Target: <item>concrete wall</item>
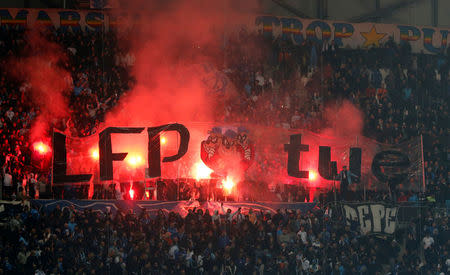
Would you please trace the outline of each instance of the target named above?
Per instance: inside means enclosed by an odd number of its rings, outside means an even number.
[[[392,11],[392,14],[384,18],[379,18],[379,23],[390,23],[433,26],[433,0],[418,0],[414,3]],[[347,21],[352,18],[375,11],[376,9],[376,0],[326,0],[327,4],[327,13],[328,17],[324,19]],[[313,18],[317,18],[317,11],[319,0],[282,0],[286,3],[292,6]],[[437,27],[450,27],[450,0],[437,0]],[[294,16],[292,13],[274,3],[272,0],[261,0],[264,13],[272,14],[282,16]],[[391,5],[404,2],[406,0],[379,0],[380,8],[390,7]]]
[[[375,0],[337,0],[339,1],[328,0],[328,15],[330,20],[340,20],[345,21],[356,16],[359,16],[375,9]]]
[[[425,25],[430,26],[433,24],[432,13],[432,0],[427,0],[423,1],[418,1],[415,3],[396,10],[393,12],[392,16],[382,19],[381,22],[390,23],[400,23],[414,25]],[[403,0],[380,0],[381,7],[388,7],[393,4],[397,3]]]
[[[317,0],[281,0],[285,3],[301,11],[305,14],[311,17],[316,17]],[[290,12],[279,5],[275,2],[271,0],[261,0],[262,7],[263,13],[276,15],[289,16],[295,16],[295,14]]]
[[[448,0],[438,0],[438,26],[441,27],[450,27],[450,1]]]

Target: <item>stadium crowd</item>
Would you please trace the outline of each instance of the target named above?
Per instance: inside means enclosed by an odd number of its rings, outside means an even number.
[[[280,210],[275,213],[266,212],[249,209],[244,213],[239,209],[232,213],[230,209],[210,213],[206,210],[191,208],[185,218],[174,212],[164,213],[161,209],[156,216],[150,216],[148,212],[136,213],[120,211],[116,214],[88,211],[78,212],[71,208],[60,209],[58,205],[52,212],[42,211],[26,206],[21,206],[2,212],[2,247],[0,257],[2,274],[300,274],[446,274],[450,271],[448,217],[431,212],[426,212],[418,218],[411,220],[407,229],[399,230],[392,236],[385,238],[363,234],[356,223],[348,224],[337,214],[317,208],[304,213],[292,210]]]
[[[306,129],[320,133],[322,129],[339,128],[346,118],[327,118],[327,109],[331,106],[341,106],[350,102],[364,113],[363,135],[384,144],[397,144],[423,136],[424,162],[426,193],[408,192],[394,188],[394,198],[401,201],[410,200],[415,201],[420,196],[443,203],[449,197],[448,184],[450,177],[448,170],[449,153],[448,148],[448,109],[450,50],[443,51],[438,55],[429,55],[422,53],[412,53],[410,45],[406,41],[398,45],[391,38],[379,48],[361,49],[341,48],[332,41],[321,44],[306,40],[300,45],[294,45],[291,40],[283,40],[259,33],[249,33],[243,30],[226,44],[225,50],[223,75],[237,88],[238,98],[232,97],[218,106],[216,116],[218,121],[234,123],[238,122],[294,129]],[[294,190],[280,192],[281,200],[303,201],[305,197],[302,187]],[[226,85],[216,84],[225,81],[218,78],[211,92],[220,93],[226,92]],[[369,194],[370,198],[386,199],[392,195],[379,191]],[[269,160],[262,171],[283,165]],[[362,192],[355,197],[363,198]]]
[[[362,234],[357,224],[346,225],[338,213],[326,215],[323,208],[306,213],[282,211],[275,213],[252,211],[219,213],[193,209],[185,218],[174,212],[166,213],[160,211],[155,218],[146,213],[99,213],[88,210],[84,212],[57,208],[51,213],[21,205],[1,212],[2,239],[0,253],[0,274],[335,274],[448,274],[450,270],[448,219],[431,211],[424,213],[405,230],[399,230],[391,239]],[[390,39],[379,48],[353,50],[341,48],[332,41],[320,45],[307,40],[301,45],[294,45],[287,41],[241,31],[237,37],[230,39],[225,50],[224,73],[235,85],[241,97],[225,104],[225,110],[218,110],[217,121],[248,122],[287,128],[303,128],[318,131],[327,126],[323,117],[326,106],[351,101],[365,113],[364,134],[381,142],[394,144],[423,134],[427,193],[431,200],[443,202],[448,198],[448,109],[450,50],[439,55],[413,54],[408,43],[397,45]],[[125,54],[111,33],[64,33],[56,30],[48,35],[48,39],[59,44],[67,51],[73,83],[70,99],[74,112],[67,120],[54,122],[57,127],[67,127],[77,136],[90,135],[105,113],[134,84],[128,70],[133,64],[133,55]],[[24,44],[24,31],[0,29],[0,134],[3,193],[8,198],[38,197],[47,175],[32,167],[32,150],[29,138],[30,127],[40,112],[28,97],[29,84],[18,82],[8,76],[6,59],[21,54]],[[398,201],[417,199],[417,194],[398,194]]]
[[[306,41],[301,45],[293,45],[291,41],[267,38],[260,34],[255,37],[242,31],[234,43],[230,43],[227,59],[227,70],[230,77],[242,93],[242,100],[229,102],[224,120],[235,121],[248,121],[281,127],[309,129],[316,132],[334,126],[324,117],[327,106],[340,105],[346,100],[357,106],[364,114],[364,135],[385,144],[396,144],[422,135],[424,144],[424,159],[426,184],[433,193],[441,191],[447,194],[448,183],[450,176],[448,172],[448,132],[449,118],[448,113],[449,91],[450,47],[439,55],[413,54],[407,41],[397,46],[391,38],[379,48],[363,49],[342,49],[332,41],[319,45],[314,42]],[[267,51],[253,51],[257,46],[248,41],[253,41]],[[341,127],[337,121],[335,127]]]
[[[350,101],[365,113],[364,134],[384,143],[397,143],[420,135],[424,136],[425,171],[428,194],[448,194],[448,132],[449,52],[438,55],[413,54],[408,43],[397,45],[390,39],[382,47],[365,50],[342,49],[332,41],[319,45],[311,41],[306,41],[301,45],[295,45],[287,40],[274,39],[241,31],[236,37],[231,38],[225,49],[224,73],[238,89],[240,97],[224,104],[225,110],[218,109],[217,120],[228,122],[249,122],[287,128],[302,128],[317,131],[330,126],[323,117],[326,106],[342,104],[344,100]],[[55,31],[47,33],[47,39],[62,46],[69,57],[68,69],[73,79],[70,103],[73,114],[64,120],[54,122],[57,128],[67,128],[76,136],[91,135],[109,108],[115,105],[121,94],[134,84],[128,69],[134,64],[133,56],[120,49],[113,33],[76,33]],[[1,29],[0,54],[2,58],[2,69],[0,73],[1,105],[0,136],[2,145],[3,185],[7,195],[17,193],[22,185],[37,190],[25,192],[29,195],[39,194],[38,176],[41,182],[46,180],[46,175],[35,175],[31,163],[32,151],[29,138],[29,129],[40,111],[29,99],[29,82],[21,83],[8,76],[7,59],[19,55],[26,45],[23,31]]]
[[[116,104],[122,93],[128,89],[131,81],[127,70],[133,63],[131,56],[123,56],[120,52],[114,35],[110,33],[92,32],[82,32],[78,33],[64,32],[57,30],[40,33],[51,43],[56,43],[64,49],[64,53],[68,58],[65,68],[72,76],[71,90],[67,99],[71,107],[71,115],[63,119],[51,121],[52,126],[63,130],[67,129],[75,136],[85,136],[93,133],[107,110]],[[13,195],[20,198],[22,195],[34,197],[39,195],[39,190],[44,191],[48,175],[32,162],[33,150],[30,138],[30,130],[40,113],[39,107],[34,105],[30,94],[31,84],[26,80],[22,82],[11,76],[9,68],[11,60],[26,55],[27,45],[27,31],[20,29],[12,29],[0,28],[0,54],[1,58],[0,79],[0,111],[2,115],[0,119],[0,133],[2,173],[2,194],[9,198]]]
[[[450,49],[438,55],[415,54],[408,43],[395,44],[391,38],[379,48],[363,49],[342,49],[333,41],[320,44],[307,40],[302,45],[295,45],[288,41],[242,30],[236,37],[231,37],[224,50],[223,73],[236,87],[239,97],[223,103],[224,109],[217,108],[216,120],[222,122],[247,122],[286,128],[302,128],[318,132],[330,126],[328,120],[323,117],[327,106],[340,105],[349,100],[364,113],[364,135],[383,143],[394,144],[423,135],[424,146],[425,176],[428,195],[441,194],[441,199],[448,197],[448,183],[450,175],[448,171],[448,110]],[[53,126],[71,131],[74,136],[84,136],[95,132],[104,115],[133,84],[130,68],[134,65],[134,57],[119,46],[113,33],[88,32],[82,33],[63,32],[56,30],[46,33],[47,40],[60,44],[70,59],[66,66],[73,80],[70,96],[71,116],[55,122]],[[2,155],[0,161],[3,165],[2,181],[4,186],[2,193],[19,195],[20,186],[36,190],[24,193],[38,196],[41,182],[46,182],[47,175],[36,171],[31,162],[32,150],[29,138],[30,128],[40,111],[29,99],[30,83],[18,81],[8,75],[8,58],[22,55],[22,50],[26,47],[24,31],[0,29],[0,54],[2,58],[0,77],[1,102],[0,137],[2,145]]]
[[[383,238],[375,235],[364,234],[357,223],[346,224],[338,212],[333,210],[316,208],[306,212],[291,210],[279,210],[275,213],[238,208],[234,213],[230,209],[211,212],[203,209],[190,209],[185,218],[174,212],[159,211],[151,216],[149,212],[134,213],[130,211],[119,211],[115,214],[87,210],[80,212],[71,207],[62,209],[58,205],[51,211],[19,205],[8,209],[1,213],[2,238],[0,254],[0,274],[259,274],[447,274],[450,270],[448,216],[429,211],[411,220],[406,228],[397,230],[394,235]]]

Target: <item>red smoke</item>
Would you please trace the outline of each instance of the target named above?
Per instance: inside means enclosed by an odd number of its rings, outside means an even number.
[[[136,84],[132,90],[120,100],[120,104],[107,118],[106,125],[148,125],[180,121],[214,121],[213,113],[216,107],[223,108],[223,106],[214,106],[217,99],[226,96],[222,94],[215,94],[207,83],[214,84],[214,80],[222,68],[224,53],[220,54],[227,31],[236,27],[236,25],[249,23],[252,18],[241,11],[257,5],[232,1],[183,0],[179,1],[123,1],[120,19],[129,28],[117,30],[119,43],[136,57],[132,73],[136,80]],[[235,91],[228,81],[226,97],[232,95]],[[239,10],[236,11],[235,2],[240,4]]]
[[[322,134],[330,136],[339,137],[362,136],[363,126],[364,119],[363,114],[354,104],[344,99],[340,105],[329,106],[326,108],[323,116],[326,122],[330,127],[322,130]]]
[[[12,76],[25,83],[29,83],[30,87],[24,91],[26,97],[30,98],[34,106],[39,108],[40,114],[35,121],[31,130],[31,140],[45,137],[49,122],[67,116],[68,112],[67,97],[72,79],[70,73],[62,67],[67,61],[67,57],[62,49],[59,45],[44,38],[44,36],[35,29],[26,33],[25,38],[26,42],[26,46],[21,57],[15,58],[11,58],[8,63],[9,67],[14,69],[11,72]]]
[[[223,72],[223,49],[227,33],[238,30],[237,26],[253,24],[256,1],[208,1],[204,0],[152,1],[137,0],[135,1],[123,1],[119,14],[111,14],[120,18],[120,27],[116,31],[123,57],[130,54],[135,60],[131,73],[135,80],[129,91],[121,97],[117,106],[107,114],[104,126],[153,126],[176,122],[187,125],[191,122],[216,122],[215,112],[222,113],[225,108],[220,102],[237,94],[231,82]],[[146,157],[147,135],[117,135],[112,139],[118,151],[133,153],[140,153]],[[207,136],[207,132],[197,133],[191,129],[190,153],[193,158],[189,160],[192,165],[200,161],[200,142]],[[175,144],[175,150],[165,145],[162,154],[166,156],[175,154],[179,144]],[[226,83],[225,92],[215,92],[217,82]],[[193,166],[187,171],[176,170],[176,174],[192,173]],[[163,165],[163,175],[170,174]],[[173,140],[177,140],[170,137],[168,144]]]

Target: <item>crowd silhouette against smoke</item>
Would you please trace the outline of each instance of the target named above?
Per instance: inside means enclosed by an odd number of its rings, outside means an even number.
[[[2,199],[21,200],[52,197],[49,174],[35,164],[36,150],[48,150],[43,147],[34,147],[35,141],[50,144],[51,130],[55,128],[74,138],[89,136],[108,126],[147,126],[183,120],[228,123],[242,123],[288,129],[304,129],[332,136],[353,135],[371,138],[381,143],[396,144],[419,136],[423,137],[425,192],[370,191],[366,200],[416,203],[420,200],[433,206],[411,221],[407,229],[399,230],[390,238],[363,235],[356,224],[346,225],[342,217],[332,214],[322,205],[307,213],[284,211],[273,213],[255,211],[214,213],[195,208],[185,218],[174,212],[153,214],[120,211],[116,214],[56,209],[50,213],[26,206],[14,207],[1,213],[0,274],[388,274],[446,274],[450,271],[448,218],[446,213],[437,211],[449,200],[448,144],[450,48],[436,55],[412,52],[408,41],[397,44],[391,39],[375,49],[342,49],[332,41],[317,43],[306,39],[300,46],[279,37],[270,37],[243,27],[251,21],[250,11],[258,11],[253,0],[237,9],[235,1],[200,1],[162,2],[132,1],[124,7],[124,28],[101,32],[64,32],[59,29],[26,29],[0,28],[0,126]],[[274,191],[273,200],[305,202],[305,186]]]

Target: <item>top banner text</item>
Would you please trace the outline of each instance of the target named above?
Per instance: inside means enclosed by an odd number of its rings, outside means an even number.
[[[263,15],[255,15],[254,25],[246,27],[250,30],[260,31],[265,35],[290,40],[295,44],[300,44],[307,39],[320,43],[333,40],[341,47],[360,48],[378,47],[392,37],[396,43],[404,42],[410,42],[412,51],[418,53],[422,51],[429,54],[437,54],[445,51],[448,46],[448,36],[450,29],[434,28],[433,27],[390,24],[360,23],[353,23],[332,21]],[[82,10],[50,10],[28,9],[0,9],[0,28],[22,28],[36,26],[42,26],[58,28],[62,31],[107,31],[121,25],[125,25],[126,21],[107,12]]]

